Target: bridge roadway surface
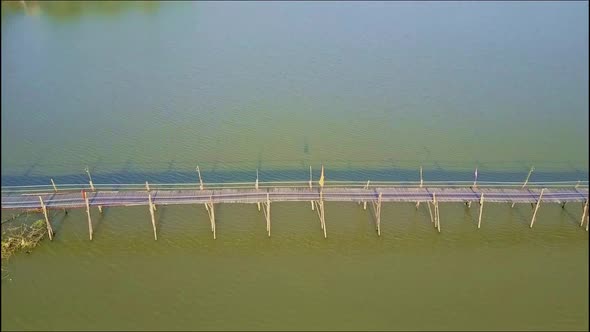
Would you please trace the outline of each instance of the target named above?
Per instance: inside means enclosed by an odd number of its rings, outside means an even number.
[[[433,201],[435,195],[437,202],[479,202],[483,193],[485,203],[538,203],[542,188],[479,188],[463,187],[455,188],[425,187],[384,187],[367,188],[325,187],[322,192],[322,201],[333,202],[350,202],[377,201],[380,193],[382,202],[419,202]],[[270,202],[300,202],[320,200],[320,191],[318,187],[308,188],[271,187],[271,188],[206,189],[202,190],[196,189],[150,190],[152,201],[155,205],[169,205],[217,203],[255,203],[267,201],[267,194]],[[41,208],[40,196],[48,209],[67,208],[84,208],[86,204],[81,191],[58,191],[46,190],[42,192],[20,192],[2,191],[1,209],[36,209]],[[107,207],[149,205],[148,190],[106,190],[86,191],[90,206],[100,206]],[[551,187],[543,190],[542,203],[587,202],[589,194],[588,188],[559,188]]]

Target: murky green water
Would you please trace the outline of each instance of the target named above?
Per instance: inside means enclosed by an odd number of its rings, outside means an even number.
[[[254,180],[257,167],[263,179],[306,180],[308,165],[327,167],[327,179],[416,179],[419,165],[425,165],[426,177],[472,180],[472,169],[478,164],[481,179],[523,180],[531,164],[537,167],[532,180],[575,180],[588,178],[588,3],[344,3],[146,2],[120,3],[2,3],[2,185],[65,183],[85,181],[83,169],[88,164],[96,182],[196,182],[195,166],[199,162],[206,181]],[[328,239],[323,239],[317,217],[307,204],[273,204],[273,237],[266,238],[264,217],[254,206],[222,205],[217,208],[217,241],[212,239],[204,206],[158,207],[158,240],[154,242],[147,208],[109,208],[102,217],[94,210],[95,240],[89,242],[84,211],[56,212],[52,219],[58,236],[28,254],[14,256],[9,265],[11,280],[2,280],[2,329],[393,329],[588,329],[588,233],[579,228],[582,205],[541,206],[534,230],[529,228],[531,206],[485,205],[482,230],[476,231],[477,209],[457,204],[441,205],[441,234],[435,232],[423,207],[418,212],[412,204],[386,204],[382,212],[382,237],[376,236],[371,215],[356,204],[326,203]]]

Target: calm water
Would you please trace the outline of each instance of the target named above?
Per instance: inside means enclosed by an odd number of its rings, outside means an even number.
[[[477,164],[481,180],[523,181],[531,164],[537,168],[531,180],[588,180],[588,4],[583,2],[497,3],[220,2],[44,3],[2,3],[1,185],[48,184],[51,176],[60,184],[86,181],[83,170],[88,164],[95,182],[196,182],[195,165],[200,164],[205,181],[253,181],[258,167],[263,180],[306,180],[309,165],[327,167],[327,179],[415,180],[422,164],[427,179],[471,180]],[[582,205],[541,206],[534,230],[529,229],[531,206],[485,206],[482,230],[476,231],[477,209],[451,204],[441,206],[441,235],[434,231],[423,206],[417,211],[412,204],[386,204],[382,212],[382,237],[376,237],[371,215],[355,204],[327,203],[328,240],[323,239],[317,217],[307,204],[274,204],[272,239],[266,238],[264,217],[253,206],[225,205],[217,207],[218,239],[213,241],[203,206],[158,207],[159,240],[154,242],[147,208],[108,209],[102,217],[94,210],[95,240],[88,242],[85,212],[54,213],[55,241],[45,242],[30,255],[16,255],[8,265],[12,280],[2,280],[2,329],[569,329],[588,330],[588,234],[578,227]]]

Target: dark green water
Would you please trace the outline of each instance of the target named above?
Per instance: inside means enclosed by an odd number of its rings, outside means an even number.
[[[240,2],[22,3],[2,3],[2,78],[1,147],[2,185],[48,184],[51,176],[59,184],[87,181],[83,169],[88,164],[96,183],[196,182],[195,164],[200,164],[205,181],[254,181],[257,167],[263,180],[307,180],[309,166],[327,165],[326,180],[417,180],[419,165],[425,166],[425,179],[471,180],[477,164],[481,180],[523,181],[531,164],[537,167],[531,181],[588,180],[588,3],[578,2],[470,3]],[[316,216],[307,204],[273,204],[273,237],[266,237],[264,216],[252,206],[222,205],[217,208],[217,240],[213,241],[203,206],[158,207],[158,240],[154,242],[147,208],[112,208],[101,217],[93,210],[94,240],[88,242],[85,212],[55,213],[52,219],[57,235],[53,242],[45,242],[30,255],[17,255],[9,261],[10,278],[2,281],[2,329],[413,329],[588,329],[588,233],[579,228],[582,205],[541,206],[534,230],[528,227],[532,213],[530,206],[485,206],[482,230],[476,230],[477,209],[453,204],[441,206],[441,234],[435,233],[423,205],[418,212],[412,204],[386,204],[382,212],[382,237],[375,236],[371,215],[355,204],[326,203],[328,239],[324,239]]]

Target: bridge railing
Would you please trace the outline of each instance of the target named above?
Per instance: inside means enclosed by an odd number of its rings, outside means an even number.
[[[421,187],[434,188],[464,188],[473,186],[473,181],[426,181],[422,182],[418,181],[369,181],[326,181],[323,188],[417,188]],[[62,184],[54,188],[52,184],[48,185],[12,186],[1,186],[2,195],[15,194],[32,194],[56,192],[63,193],[84,191],[92,191],[90,184]],[[588,181],[551,181],[547,182],[530,182],[526,184],[526,188],[588,188]],[[93,184],[95,191],[147,191],[146,183],[135,183],[133,184]],[[258,189],[281,188],[305,189],[309,187],[309,181],[268,181],[266,182],[258,182]],[[149,190],[200,190],[200,183],[149,183]],[[255,189],[255,182],[237,182],[229,183],[203,183],[203,190],[238,189]],[[477,182],[477,188],[492,188],[519,189],[523,187],[523,182],[487,181]],[[317,189],[319,186],[317,181],[312,181],[312,187]]]

